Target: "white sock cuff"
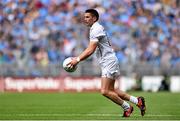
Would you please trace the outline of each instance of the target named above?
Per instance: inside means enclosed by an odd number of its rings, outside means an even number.
[[[137,105],[138,104],[138,100],[137,97],[133,96],[130,96],[130,100],[129,101]]]
[[[130,108],[130,106],[125,100],[121,106],[125,111]]]

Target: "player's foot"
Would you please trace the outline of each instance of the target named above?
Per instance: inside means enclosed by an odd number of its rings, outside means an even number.
[[[133,110],[134,110],[132,106],[130,106],[130,108],[128,110],[124,111],[123,117],[130,117],[131,113],[132,115]]]
[[[146,108],[145,101],[144,97],[138,97],[138,102],[137,106],[138,106],[141,112],[141,115],[144,116],[145,114]]]

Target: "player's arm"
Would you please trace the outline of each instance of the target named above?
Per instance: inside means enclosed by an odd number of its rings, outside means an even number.
[[[82,61],[89,57],[89,56],[93,54],[97,46],[97,41],[90,41],[89,45],[88,46],[77,58],[79,58],[79,60],[77,61]]]
[[[73,58],[73,60],[68,64],[72,65],[69,67],[72,67],[78,64],[79,62],[84,60],[94,53],[95,49],[96,50],[98,39],[92,39],[94,40],[90,40],[88,47],[77,57]]]

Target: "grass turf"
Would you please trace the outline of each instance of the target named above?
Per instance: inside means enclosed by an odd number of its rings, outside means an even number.
[[[180,94],[178,93],[161,92],[157,93],[137,92],[130,92],[128,93],[137,96],[141,95],[145,97],[147,106],[147,112],[145,116],[141,117],[139,109],[134,105],[135,109],[131,117],[127,118],[122,117],[123,110],[118,106],[102,96],[98,93],[0,93],[0,120],[126,120],[167,120],[180,120]]]

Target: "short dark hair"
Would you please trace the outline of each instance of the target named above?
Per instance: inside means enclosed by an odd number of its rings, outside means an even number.
[[[99,12],[98,14],[97,10],[93,9],[88,9],[84,12],[86,13],[90,13],[94,16],[96,17],[96,21],[98,21],[99,17]]]

